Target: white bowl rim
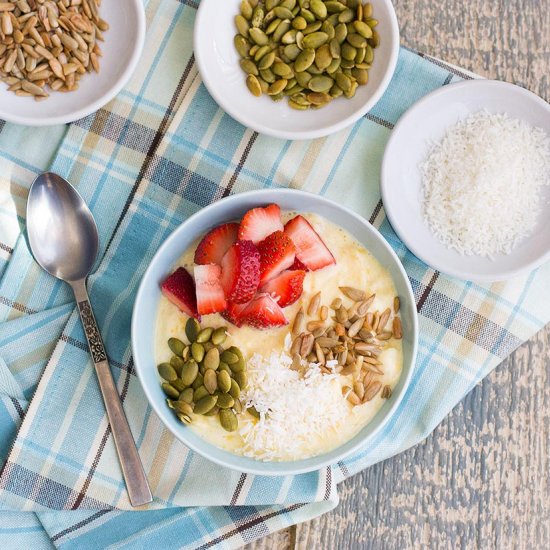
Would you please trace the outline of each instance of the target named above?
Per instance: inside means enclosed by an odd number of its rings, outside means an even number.
[[[283,130],[276,130],[258,123],[253,117],[234,109],[224,101],[216,86],[205,77],[206,72],[203,68],[203,61],[201,56],[198,36],[203,14],[205,10],[206,0],[203,0],[199,6],[195,21],[193,42],[195,57],[200,75],[209,93],[220,107],[241,124],[259,133],[278,138],[290,140],[306,140],[324,137],[337,132],[355,123],[375,106],[387,89],[394,74],[396,68],[400,44],[400,32],[396,14],[391,0],[383,0],[387,5],[390,16],[388,22],[392,30],[393,38],[389,62],[383,77],[375,93],[366,101],[362,107],[339,122],[320,129],[287,132]]]
[[[140,58],[144,46],[146,30],[146,22],[145,9],[142,0],[132,0],[136,10],[138,25],[135,31],[136,40],[134,49],[127,65],[125,69],[118,79],[104,94],[86,106],[58,116],[45,116],[41,118],[29,117],[22,115],[11,114],[8,112],[0,112],[0,117],[8,122],[33,127],[42,127],[70,123],[85,117],[98,110],[109,102],[119,93],[130,78],[134,71]]]
[[[174,230],[158,249],[142,277],[134,303],[131,322],[131,343],[133,360],[139,381],[150,405],[166,428],[187,447],[212,462],[229,469],[253,474],[274,476],[295,475],[319,470],[336,463],[355,452],[368,441],[372,441],[394,415],[409,387],[415,367],[418,350],[419,324],[414,295],[408,276],[399,258],[391,246],[377,229],[364,218],[348,208],[322,196],[305,191],[285,188],[287,189],[263,189],[234,194],[219,200],[199,210],[184,221]],[[279,472],[264,472],[263,465],[274,462],[264,462],[225,451],[235,457],[235,461],[247,459],[254,465],[243,467],[237,464],[230,464],[216,456],[212,456],[201,447],[185,440],[180,433],[163,422],[160,406],[153,397],[147,385],[143,382],[141,373],[145,366],[141,365],[135,346],[138,336],[138,322],[136,313],[140,307],[145,290],[144,283],[157,257],[176,240],[187,225],[199,216],[203,216],[212,207],[222,202],[238,202],[244,199],[253,197],[259,204],[266,203],[261,197],[275,192],[289,194],[307,200],[313,197],[329,207],[338,209],[357,220],[388,251],[403,279],[408,295],[403,297],[411,304],[412,320],[412,340],[411,363],[405,377],[400,379],[401,389],[379,425],[366,437],[335,458],[323,458],[324,454],[309,459],[319,459],[315,465],[300,467],[296,466],[301,460],[276,462]],[[201,445],[224,451],[206,440],[201,439]],[[338,447],[326,453],[327,457],[339,449]]]
[[[388,196],[390,183],[387,173],[391,159],[391,145],[397,138],[401,127],[408,123],[409,119],[415,117],[417,108],[421,108],[434,98],[475,86],[501,88],[505,91],[513,90],[540,105],[550,112],[550,104],[532,92],[520,86],[503,81],[482,79],[473,79],[447,85],[437,89],[422,98],[411,106],[401,117],[393,129],[386,145],[382,161],[380,183],[382,200],[385,212],[393,228],[399,237],[411,252],[430,267],[444,274],[463,280],[484,283],[490,283],[507,280],[520,275],[530,272],[550,260],[550,245],[546,252],[537,258],[519,267],[502,270],[498,276],[457,269],[427,257],[409,236],[407,232],[402,230],[399,221],[395,216]]]

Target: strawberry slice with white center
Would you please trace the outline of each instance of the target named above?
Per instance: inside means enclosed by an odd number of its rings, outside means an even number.
[[[222,312],[222,316],[227,320],[238,327],[240,327],[243,325],[243,321],[242,314],[245,310],[249,303],[238,304],[231,302],[227,302],[226,311]]]
[[[161,291],[163,295],[183,312],[192,317],[199,318],[197,307],[197,301],[196,296],[195,283],[192,277],[185,268],[179,267],[161,284]]]
[[[230,247],[224,256],[221,263],[222,270],[221,281],[221,285],[227,300],[238,304],[245,303],[251,300],[255,294],[259,284],[260,278],[260,253],[254,244],[250,241],[238,241]]]
[[[285,235],[291,239],[296,249],[296,256],[309,270],[314,271],[336,263],[335,258],[317,233],[308,221],[303,216],[299,215],[286,223],[284,231]]]
[[[279,305],[275,302],[273,298],[267,294],[258,294],[248,305],[241,315],[241,319],[250,326],[260,329],[272,328],[287,325],[288,321]]]
[[[239,223],[227,223],[213,229],[205,235],[196,248],[194,258],[195,263],[201,265],[214,264],[221,265],[221,262],[228,249],[237,241],[239,228]]]
[[[251,240],[255,245],[263,240],[269,235],[277,231],[282,231],[284,228],[280,216],[280,207],[274,203],[266,207],[261,207],[255,208],[247,212],[243,217],[240,226],[238,236],[239,240]]]
[[[213,263],[208,265],[198,265],[194,267],[197,303],[197,308],[199,315],[225,311],[226,307],[226,299],[220,282],[221,272],[221,267]]]
[[[291,239],[285,235],[284,231],[277,231],[271,234],[258,244],[258,249],[260,253],[260,285],[275,277],[290,267],[294,262],[296,249]]]
[[[282,273],[269,281],[261,287],[260,292],[268,293],[278,304],[282,308],[286,307],[296,302],[303,292],[303,283],[306,273],[304,270],[290,270]]]

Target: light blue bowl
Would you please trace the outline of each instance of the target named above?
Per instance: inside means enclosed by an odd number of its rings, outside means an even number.
[[[405,393],[412,375],[417,348],[418,321],[414,298],[408,278],[397,256],[379,232],[357,214],[327,199],[301,191],[291,190],[265,190],[238,194],[216,202],[193,215],[174,231],[156,253],[141,282],[135,302],[131,327],[134,363],[144,391],[153,409],[169,430],[185,445],[213,462],[238,471],[264,475],[289,475],[313,471],[337,462],[367,443],[386,423],[397,408]],[[316,213],[343,227],[373,254],[392,276],[401,300],[401,316],[403,327],[403,353],[404,359],[402,375],[392,394],[371,422],[347,443],[325,454],[303,460],[288,462],[264,462],[236,455],[216,447],[204,440],[189,428],[181,424],[165,404],[165,396],[160,386],[154,355],[155,322],[159,300],[161,296],[160,285],[186,249],[200,236],[213,227],[225,222],[241,218],[248,209],[276,202],[282,209]]]

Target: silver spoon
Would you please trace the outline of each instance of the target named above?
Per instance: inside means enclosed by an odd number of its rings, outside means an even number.
[[[36,178],[30,189],[27,206],[27,230],[30,247],[35,259],[48,273],[68,283],[73,289],[92,358],[94,363],[130,500],[133,507],[152,502],[152,494],[113,379],[100,333],[90,303],[86,287],[86,279],[92,268],[97,255],[99,242],[97,228],[91,212],[82,198],[70,183],[55,173],[43,173]]]

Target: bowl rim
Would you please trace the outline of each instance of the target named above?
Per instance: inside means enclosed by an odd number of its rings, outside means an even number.
[[[462,93],[463,90],[477,87],[501,89],[505,93],[517,93],[525,97],[525,101],[533,101],[541,106],[550,113],[550,104],[532,92],[520,86],[506,82],[479,78],[460,82],[441,87],[428,94],[412,105],[401,117],[392,131],[385,148],[381,164],[380,183],[382,200],[386,214],[391,225],[401,240],[411,252],[430,267],[444,274],[463,280],[484,283],[490,283],[508,280],[517,276],[528,273],[550,260],[550,244],[547,250],[537,258],[518,267],[505,269],[494,275],[479,273],[471,270],[457,269],[430,257],[424,253],[423,249],[415,244],[414,237],[410,232],[404,231],[392,207],[392,202],[389,198],[389,188],[392,184],[389,177],[390,164],[396,152],[392,151],[393,143],[398,139],[401,128],[416,116],[416,112],[434,99],[447,94]]]
[[[389,24],[391,28],[393,37],[390,54],[389,61],[380,84],[376,90],[361,107],[345,118],[336,123],[314,130],[289,131],[273,129],[262,124],[246,113],[241,113],[226,102],[222,94],[214,84],[205,77],[206,74],[199,37],[202,27],[202,21],[208,2],[214,0],[202,0],[199,6],[194,27],[193,46],[198,69],[203,82],[208,91],[220,108],[241,124],[261,134],[288,140],[306,140],[320,138],[330,135],[350,126],[356,122],[371,110],[378,102],[387,89],[396,69],[400,44],[400,33],[396,13],[391,0],[379,0],[387,6],[389,13]],[[254,109],[250,109],[250,114],[254,114]]]
[[[85,117],[98,110],[112,100],[121,91],[132,75],[141,56],[144,47],[146,32],[146,20],[145,9],[142,0],[130,0],[135,8],[138,22],[135,32],[134,46],[129,60],[124,70],[120,76],[104,94],[84,107],[57,116],[31,117],[23,115],[12,114],[11,112],[0,109],[0,117],[8,122],[33,127],[40,127],[71,123]]]
[[[210,461],[227,468],[237,471],[260,475],[276,476],[293,475],[316,471],[336,463],[355,452],[368,441],[372,441],[387,424],[401,403],[409,387],[415,367],[418,350],[419,324],[414,295],[408,276],[399,258],[391,246],[377,229],[364,218],[350,209],[324,197],[301,190],[287,189],[261,189],[235,194],[219,200],[199,210],[177,226],[155,253],[141,279],[133,307],[131,323],[131,344],[133,360],[138,378],[149,403],[165,427],[181,442],[187,447]],[[325,206],[339,210],[359,222],[372,237],[380,242],[390,255],[403,280],[407,293],[404,297],[411,306],[412,327],[411,336],[412,346],[410,363],[406,372],[404,366],[400,380],[402,384],[399,394],[394,393],[395,399],[378,426],[364,438],[336,456],[330,456],[346,445],[349,441],[326,453],[307,459],[292,461],[266,462],[232,453],[220,448],[201,438],[199,445],[186,440],[185,435],[165,423],[160,406],[152,395],[142,376],[147,366],[141,364],[136,345],[139,334],[138,321],[140,308],[146,292],[145,284],[156,260],[168,249],[197,217],[207,216],[212,208],[222,203],[236,203],[248,199],[253,199],[259,204],[266,203],[263,197],[274,193],[292,195],[298,198],[298,204],[302,205],[306,201],[313,198]],[[246,466],[226,462],[221,458],[209,454],[209,447],[223,451],[235,458],[234,462],[245,459],[249,460],[251,464]],[[267,464],[277,464],[277,472],[266,472],[263,467]],[[297,466],[305,460],[316,460],[315,465]],[[301,207],[297,211],[305,211]]]

